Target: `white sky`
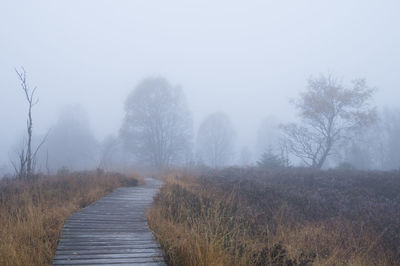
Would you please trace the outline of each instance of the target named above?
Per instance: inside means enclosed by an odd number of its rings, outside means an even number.
[[[182,85],[187,97],[197,125],[204,116],[215,111],[223,111],[229,114],[236,127],[239,144],[253,147],[257,129],[262,119],[271,114],[283,120],[291,119],[294,111],[288,101],[305,88],[307,77],[330,72],[346,81],[356,78],[366,78],[369,84],[379,89],[376,95],[378,105],[399,107],[400,91],[400,0],[339,0],[335,1],[313,0],[248,1],[204,0],[198,1],[78,0],[0,0],[0,164],[6,161],[11,148],[21,136],[25,126],[26,105],[14,71],[15,67],[23,66],[27,69],[29,82],[38,87],[39,105],[34,109],[35,129],[38,133],[46,131],[56,120],[59,110],[66,104],[81,104],[87,111],[98,139],[118,131],[123,115],[123,101],[140,79],[149,75],[163,75],[173,83]]]

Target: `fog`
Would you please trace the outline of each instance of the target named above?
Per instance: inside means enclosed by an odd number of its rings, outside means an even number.
[[[379,110],[399,108],[400,90],[399,68],[400,62],[399,1],[316,1],[180,1],[86,0],[36,1],[2,0],[0,4],[0,168],[10,169],[10,163],[26,130],[26,102],[14,69],[22,66],[27,70],[29,85],[37,87],[39,102],[34,108],[34,135],[41,136],[56,127],[67,106],[80,106],[87,117],[87,129],[100,143],[111,135],[118,136],[124,117],[124,102],[131,91],[146,77],[164,77],[174,86],[179,85],[186,96],[193,119],[195,134],[203,118],[215,112],[223,112],[229,116],[235,130],[236,157],[250,149],[255,158],[259,155],[258,144],[265,141],[259,135],[259,127],[271,116],[279,122],[296,121],[296,111],[290,101],[306,88],[308,78],[329,72],[346,83],[356,78],[365,78],[369,85],[377,89],[373,99]]]

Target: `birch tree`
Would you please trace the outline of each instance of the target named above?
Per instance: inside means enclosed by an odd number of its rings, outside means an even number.
[[[321,168],[326,160],[333,152],[337,144],[347,139],[351,138],[352,134],[369,125],[375,121],[376,117],[375,109],[371,104],[371,102],[374,90],[368,87],[365,80],[354,80],[350,86],[346,87],[340,82],[332,76],[319,76],[321,77],[308,80],[308,89],[301,94],[294,104],[299,113],[301,123],[297,124],[293,123],[282,126],[285,135],[291,152],[295,156],[299,158],[307,165],[314,168]]]

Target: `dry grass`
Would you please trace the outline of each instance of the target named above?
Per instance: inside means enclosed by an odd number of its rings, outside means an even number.
[[[0,185],[0,265],[51,265],[64,221],[74,212],[92,203],[118,187],[125,186],[132,186],[137,184],[138,176],[127,177],[119,174],[96,172],[81,172],[49,177],[39,177],[36,181],[29,184],[18,182],[14,180],[1,180]]]
[[[149,223],[164,249],[166,258],[171,265],[372,265],[400,265],[399,244],[400,227],[399,206],[400,176],[398,172],[389,173],[343,172],[332,171],[328,172],[312,171],[302,169],[286,170],[274,172],[261,172],[254,170],[233,169],[220,172],[209,173],[194,177],[186,175],[166,179],[166,183],[156,198],[153,209],[148,213]]]

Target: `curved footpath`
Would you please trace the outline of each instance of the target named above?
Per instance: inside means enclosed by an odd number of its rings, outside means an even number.
[[[146,210],[151,207],[153,197],[158,191],[162,183],[158,180],[147,178],[146,185],[142,186],[125,188],[120,188],[96,202],[81,210],[75,213],[65,222],[54,260],[52,265],[165,265],[160,248],[148,226],[146,216]]]

